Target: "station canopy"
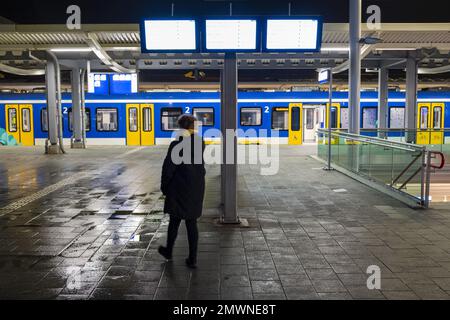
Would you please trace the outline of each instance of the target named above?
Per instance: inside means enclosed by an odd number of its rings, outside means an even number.
[[[222,69],[224,53],[142,53],[139,24],[83,24],[81,30],[68,30],[65,25],[38,25],[2,24],[0,28],[0,71],[21,74],[44,74],[45,50],[51,50],[57,55],[63,68],[84,67],[89,60],[91,70],[127,73],[145,69]],[[381,42],[373,44],[361,44],[362,68],[374,68],[387,67],[391,69],[404,69],[407,57],[414,55],[419,63],[419,73],[440,73],[450,71],[450,23],[387,23],[381,25],[381,30],[370,30],[362,23],[362,38],[379,38]],[[319,69],[333,67],[336,73],[347,70],[349,64],[348,23],[324,23],[321,50],[317,52],[294,52],[238,53],[239,69]]]

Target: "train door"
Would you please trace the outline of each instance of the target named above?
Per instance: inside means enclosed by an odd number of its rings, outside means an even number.
[[[34,145],[33,115],[33,109],[32,105],[6,105],[5,109],[6,127],[6,132],[10,135],[12,135],[17,142],[25,146],[30,146]]]
[[[313,105],[309,106],[303,105],[303,141],[306,142],[315,142],[316,140],[316,128],[317,130],[319,124],[320,106],[315,106]]]
[[[152,104],[127,104],[126,109],[127,133],[127,145],[134,146],[145,146],[154,145],[154,108]]]
[[[302,130],[301,132],[302,104],[300,103],[289,103],[288,132],[288,141],[290,145],[302,145]]]
[[[340,104],[338,103],[332,103],[331,109],[329,106],[329,103],[327,103],[327,109],[326,122],[326,126],[328,129],[331,123],[331,129],[341,128],[340,117],[341,114],[340,109]]]
[[[419,103],[418,106],[418,116],[416,143],[419,144],[428,144],[430,140],[429,128],[430,118],[430,108],[431,104],[429,103]]]
[[[431,127],[432,131],[430,133],[430,143],[433,144],[443,144],[444,142],[444,133],[442,130],[444,127],[444,104],[442,103],[433,103],[431,106],[432,110],[431,115]]]

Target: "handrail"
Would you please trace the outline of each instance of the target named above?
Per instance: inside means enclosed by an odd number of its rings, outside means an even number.
[[[450,128],[428,128],[424,129],[416,128],[411,129],[405,128],[360,128],[361,131],[368,131],[375,132],[380,131],[407,132],[429,131],[432,132],[439,131],[450,132]],[[332,131],[346,131],[349,129],[345,128],[332,128]]]
[[[445,165],[445,157],[443,153],[442,152],[434,151],[428,151],[432,154],[430,155],[439,155],[441,157],[441,161],[439,165],[437,166],[431,163],[429,164],[431,168],[438,169],[442,169]]]
[[[346,137],[350,138],[357,141],[366,142],[377,142],[378,145],[397,148],[398,149],[415,151],[419,151],[421,152],[425,151],[425,147],[417,145],[395,141],[388,140],[380,138],[363,136],[344,132],[340,132],[337,130],[332,131],[332,135]],[[328,134],[328,130],[323,129],[319,128],[317,133]]]
[[[419,128],[410,129],[404,128],[362,128],[359,130],[369,132],[379,132],[377,131],[384,132],[450,132],[450,128],[427,128],[423,129]],[[346,129],[341,129],[335,128],[331,130],[348,130]]]
[[[425,146],[402,142],[388,140],[380,138],[343,132],[338,129],[330,132],[326,129],[321,128],[317,130],[317,134],[323,139],[331,135],[334,139],[331,143],[336,144],[337,149],[328,149],[328,160],[333,159],[333,168],[346,174],[361,182],[390,195],[397,199],[406,203],[411,206],[418,207],[427,208],[429,204],[430,176],[430,168],[435,168],[442,167],[444,163],[443,154],[436,152],[432,155],[441,155],[441,161],[440,165],[431,165],[431,157],[432,153]],[[392,158],[396,149],[403,151],[401,159],[406,160],[405,156],[411,155],[413,158],[406,163],[392,160],[391,169],[385,170],[385,162],[380,162],[376,165],[375,170],[381,170],[379,174],[371,175],[371,150],[370,146],[380,146],[392,152]],[[351,153],[343,157],[343,163],[340,159],[340,152],[339,146],[345,143],[339,139],[346,140],[345,145],[348,141],[361,142],[360,146],[368,147],[369,157],[361,157],[358,147],[358,143],[353,144],[353,148],[344,148]],[[420,189],[418,193],[414,191],[416,187],[415,183],[410,182],[420,174],[418,185]],[[393,177],[394,167],[396,172],[398,166],[402,166],[401,172]],[[332,150],[336,150],[337,158],[332,157]],[[350,155],[351,161],[346,160]],[[324,154],[323,161],[327,158]],[[369,165],[367,173],[366,165]],[[413,172],[409,173],[412,168]],[[400,181],[401,177],[405,178]]]

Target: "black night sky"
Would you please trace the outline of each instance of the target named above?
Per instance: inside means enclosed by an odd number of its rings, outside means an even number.
[[[82,15],[82,23],[138,23],[143,17],[154,16],[171,16],[171,3],[175,4],[174,15],[179,17],[215,15],[229,15],[229,3],[233,2],[233,15],[286,15],[288,11],[288,3],[291,2],[291,15],[307,15],[314,14],[323,16],[325,22],[348,22],[348,0],[271,0],[237,0],[233,1],[213,0],[152,0],[148,1],[136,0],[113,0],[105,1],[83,0],[21,0],[19,1],[2,1],[0,9],[0,16],[16,23],[27,24],[43,24],[64,23],[67,17],[66,8],[73,3],[81,7]],[[448,0],[429,0],[425,1],[399,0],[363,0],[363,20],[366,15],[365,11],[368,6],[374,4],[380,6],[382,13],[382,22],[450,22]]]
[[[75,4],[81,7],[81,22],[85,24],[94,23],[137,23],[144,17],[170,17],[172,4],[174,2],[174,17],[195,17],[229,15],[229,3],[233,4],[233,15],[251,16],[278,15],[287,15],[290,2],[292,15],[321,15],[326,23],[339,23],[348,22],[349,0],[238,0],[184,0],[152,0],[148,1],[130,0],[112,0],[106,1],[84,0],[13,0],[1,2],[0,10],[0,23],[37,24],[64,24],[68,16],[66,10],[69,5]],[[425,23],[450,22],[449,0],[362,0],[362,18],[364,22],[367,16],[366,11],[369,5],[378,5],[381,9],[381,23]],[[241,81],[283,81],[316,78],[315,70],[242,70],[239,75]],[[143,81],[191,82],[194,80],[185,78],[183,70],[155,70],[151,72],[143,72],[140,76]],[[218,81],[218,71],[208,70],[204,79],[199,79],[194,81]],[[392,70],[390,75],[391,79],[402,78],[405,74],[400,70]],[[16,79],[13,75],[0,77],[0,83],[15,80],[24,81],[24,78]],[[363,79],[376,82],[376,74],[363,74]],[[43,77],[28,77],[25,81],[43,81]],[[63,82],[69,82],[69,74],[63,73]],[[337,78],[346,79],[346,74],[342,73]]]

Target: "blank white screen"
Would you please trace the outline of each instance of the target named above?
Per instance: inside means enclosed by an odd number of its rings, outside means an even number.
[[[294,49],[298,50],[317,49],[318,25],[318,20],[298,20],[290,19],[282,20],[270,19],[267,21],[266,44],[267,49]]]
[[[145,30],[145,48],[148,50],[196,50],[196,39],[195,20],[148,20],[144,22]]]
[[[252,50],[256,49],[256,32],[257,24],[256,20],[206,20],[206,49],[213,50],[218,50],[222,49],[227,50]]]

